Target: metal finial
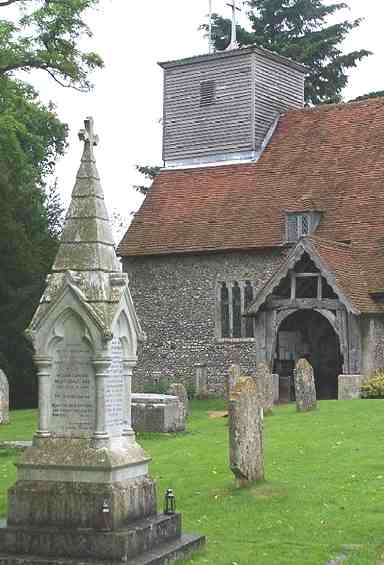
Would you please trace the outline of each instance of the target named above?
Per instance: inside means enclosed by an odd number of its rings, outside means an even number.
[[[85,129],[80,130],[78,135],[80,140],[85,142],[85,144],[89,143],[90,147],[96,146],[99,142],[99,138],[97,134],[95,134],[94,129],[94,121],[92,117],[87,117],[84,121]]]
[[[227,50],[237,49],[239,46],[237,42],[237,17],[236,10],[241,12],[241,10],[237,5],[237,0],[232,0],[232,3],[228,3],[227,5],[232,8],[232,24],[231,37],[231,41],[228,47],[227,46]]]

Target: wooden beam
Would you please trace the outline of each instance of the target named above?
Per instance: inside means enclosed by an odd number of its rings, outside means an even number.
[[[265,309],[271,309],[284,310],[289,309],[293,310],[310,309],[318,309],[339,310],[344,308],[344,306],[339,300],[335,299],[311,299],[307,298],[290,300],[291,299],[286,299],[268,298],[265,304]]]

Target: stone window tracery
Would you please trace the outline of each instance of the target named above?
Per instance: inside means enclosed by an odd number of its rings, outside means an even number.
[[[252,282],[248,280],[243,282],[238,281],[222,282],[219,292],[220,319],[218,335],[222,338],[254,338],[254,321],[253,317],[247,317],[243,314],[253,301],[254,293]]]

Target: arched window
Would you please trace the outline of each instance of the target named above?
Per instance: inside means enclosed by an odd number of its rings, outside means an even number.
[[[235,281],[232,290],[232,302],[233,324],[233,337],[241,337],[241,291],[239,285],[237,281]]]
[[[253,301],[253,288],[250,281],[246,281],[244,291],[244,307],[246,311],[248,307]],[[247,316],[245,319],[245,337],[254,337],[254,321],[253,317]]]
[[[225,282],[223,282],[221,289],[221,319],[222,337],[230,337],[230,329],[229,306],[229,292]]]

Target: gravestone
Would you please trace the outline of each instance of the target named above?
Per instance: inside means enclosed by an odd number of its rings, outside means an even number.
[[[189,402],[187,390],[185,386],[181,383],[172,383],[167,390],[167,394],[170,395],[177,396],[179,400],[183,407],[183,418],[184,422],[186,421],[189,413]]]
[[[134,393],[132,396],[132,426],[135,432],[165,433],[185,431],[186,425],[184,405],[180,401],[178,397],[173,395],[149,394]]]
[[[8,380],[3,370],[0,369],[0,424],[9,424],[9,385]]]
[[[294,374],[296,402],[297,411],[302,412],[308,411],[316,408],[316,393],[313,368],[306,359],[299,359],[296,364]]]
[[[260,405],[258,391],[254,379],[250,377],[244,377],[239,379],[231,391],[229,402],[229,449],[230,469],[234,474],[239,486],[244,486],[251,482],[264,479],[263,438],[263,411]]]
[[[338,376],[338,400],[348,400],[361,398],[361,386],[363,382],[364,376],[360,374],[356,374],[350,375],[343,374]]]
[[[229,398],[231,393],[231,391],[235,386],[241,376],[241,369],[239,364],[237,363],[233,363],[229,366],[228,371],[228,373],[226,383],[226,394],[227,398]]]
[[[155,553],[160,565],[198,545],[204,540],[199,536],[181,536],[181,514],[164,515],[157,513],[155,484],[148,472],[149,457],[137,442],[131,424],[131,374],[137,360],[138,342],[144,339],[131,297],[126,273],[122,273],[115,252],[111,230],[93,152],[97,139],[93,131],[93,120],[88,118],[79,136],[84,142],[83,155],[57,255],[42,298],[33,318],[29,331],[35,350],[34,360],[38,369],[39,387],[39,422],[32,446],[23,453],[17,467],[17,483],[8,491],[8,518],[6,527],[0,527],[0,565],[40,563],[98,563],[105,561],[111,564],[137,560],[143,565],[152,563]]]
[[[280,381],[279,374],[272,374],[272,382],[273,390],[274,404],[279,404],[279,391]]]
[[[259,397],[261,405],[264,411],[265,415],[272,413],[274,403],[276,394],[274,386],[275,383],[269,368],[265,363],[258,363],[255,376],[255,382]]]
[[[209,393],[208,386],[207,367],[205,363],[200,363],[195,365],[195,394],[196,398],[203,399],[208,398]]]

